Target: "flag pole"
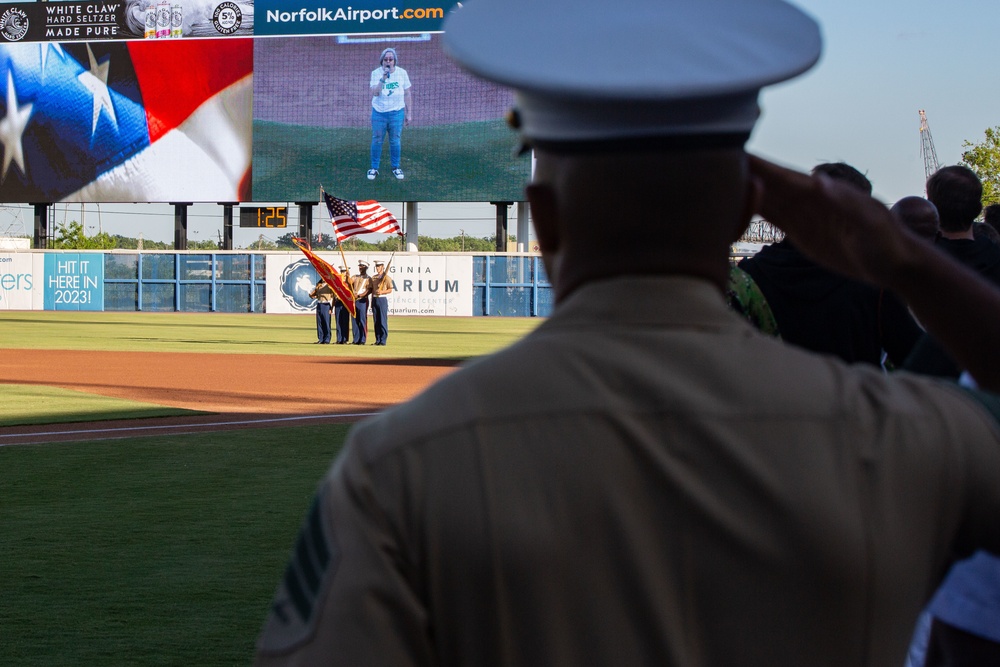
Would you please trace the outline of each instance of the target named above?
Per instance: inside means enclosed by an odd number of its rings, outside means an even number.
[[[344,266],[348,273],[348,279],[351,276],[350,267],[346,259],[343,248],[341,243],[338,238],[338,248],[340,252]],[[356,293],[354,289],[353,281],[349,279],[347,283],[351,290],[352,294],[356,301]]]
[[[390,268],[396,252],[394,251],[390,254],[390,258],[386,264],[384,268],[382,277],[379,281],[379,283],[376,287],[376,291],[380,290],[384,284],[385,281],[388,277]]]
[[[350,280],[351,273],[350,268],[345,256],[341,241],[337,233],[337,228],[332,219],[330,221],[333,228],[333,234],[345,268],[348,274],[347,285],[350,289],[352,297],[356,298],[356,294],[354,290],[353,281]],[[326,204],[325,189],[321,183],[320,186],[320,199]],[[328,205],[328,214],[332,215],[332,211],[330,211]]]

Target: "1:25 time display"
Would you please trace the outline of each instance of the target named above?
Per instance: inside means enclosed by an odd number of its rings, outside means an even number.
[[[242,228],[287,228],[288,211],[286,206],[240,206],[240,222],[239,226]]]

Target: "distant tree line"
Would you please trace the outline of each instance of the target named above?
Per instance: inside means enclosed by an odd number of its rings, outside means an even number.
[[[77,221],[70,221],[57,227],[55,238],[49,242],[49,247],[55,249],[103,250],[120,249],[138,249],[141,239],[103,232],[88,237],[85,233],[83,225]],[[490,252],[495,250],[495,236],[479,238],[468,236],[458,236],[451,238],[440,238],[418,236],[418,246],[421,251],[436,252]],[[344,251],[374,252],[390,252],[403,250],[405,243],[400,237],[391,237],[376,243],[367,242],[353,236],[343,243]],[[274,241],[262,237],[248,246],[248,250],[296,250],[292,240],[297,234],[290,232],[279,237]],[[310,239],[314,250],[336,250],[336,239],[329,234],[316,234]],[[219,250],[222,243],[208,240],[196,241],[188,240],[188,250]],[[160,241],[142,240],[142,249],[147,250],[172,250],[174,244]],[[511,235],[511,242],[516,239]]]
[[[55,238],[50,240],[49,248],[56,249],[102,250],[121,249],[137,249],[141,239],[103,232],[90,236],[86,236],[82,223],[75,221],[70,221],[64,224],[57,226]],[[169,250],[173,248],[172,243],[146,240],[142,240],[142,246],[144,250]],[[188,249],[213,250],[218,249],[219,243],[212,241],[189,241]]]
[[[434,252],[490,252],[496,249],[495,236],[478,238],[467,236],[458,236],[450,238],[437,238],[425,236],[418,236],[418,246],[421,251]],[[384,252],[403,251],[405,242],[398,236],[385,239],[377,243],[365,242],[356,236],[345,240],[342,245],[345,251],[374,252]],[[318,234],[312,236],[311,243],[313,249],[322,250],[336,250],[336,238],[329,234]],[[287,233],[277,238],[276,249],[295,249],[292,238],[298,236],[294,233]],[[511,235],[510,240],[516,240]]]
[[[1000,203],[1000,126],[985,129],[985,137],[981,142],[975,143],[965,140],[963,144],[962,164],[973,170],[979,177],[983,185],[983,193],[982,202],[983,206]]]

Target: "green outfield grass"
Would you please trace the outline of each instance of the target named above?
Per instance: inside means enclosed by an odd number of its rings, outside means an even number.
[[[316,484],[344,442],[348,424],[136,438],[86,443],[5,446],[0,454],[0,665],[36,666],[65,665],[246,665],[251,661],[254,643]],[[524,337],[540,320],[513,318],[393,318],[389,347],[316,346],[314,320],[308,316],[154,313],[1,312],[0,317],[0,362],[19,348],[49,349],[291,354],[378,358],[466,359],[494,351]],[[65,410],[80,412],[79,397],[67,398]],[[38,394],[55,406],[61,392]],[[87,408],[106,416],[109,403]],[[5,392],[45,390],[7,386]]]
[[[513,343],[535,328],[541,320],[535,318],[470,317],[466,318],[420,317],[390,317],[389,345],[385,346],[316,346],[315,319],[309,315],[232,314],[212,313],[121,313],[66,311],[0,312],[0,355],[4,348],[125,351],[281,354],[389,359],[394,358],[463,360],[489,353]]]
[[[117,440],[109,442],[0,447],[0,665],[24,667],[63,665],[196,665],[200,667],[250,664],[254,642],[318,481],[343,443],[348,426],[312,426]]]
[[[205,414],[195,411],[124,400],[58,388],[30,385],[0,385],[0,427],[33,424],[44,424],[107,420],[132,419],[198,414]]]

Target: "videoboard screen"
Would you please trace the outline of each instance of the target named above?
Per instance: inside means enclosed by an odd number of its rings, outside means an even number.
[[[514,99],[509,91],[476,79],[453,64],[441,51],[441,22],[454,2],[431,8],[406,0],[388,9],[373,0],[312,10],[286,0],[252,2],[225,0],[131,0],[105,3],[58,0],[25,3],[0,1],[0,75],[0,151],[0,203],[89,202],[190,202],[319,201],[319,188],[346,199],[396,201],[480,201],[519,200],[530,171],[530,159],[512,155],[515,137],[502,120]],[[371,85],[379,79],[381,55],[390,47],[399,60],[376,100]],[[391,123],[372,107],[405,99],[405,111],[393,105]]]
[[[5,101],[0,130],[3,160],[0,164],[0,202],[173,202],[240,201],[251,198],[249,173],[251,151],[252,39],[220,39],[120,42],[26,43],[0,45],[0,72],[6,72],[1,98]]]
[[[446,57],[441,48],[441,34],[352,36],[317,36],[292,39],[257,39],[254,47],[253,196],[262,201],[318,200],[319,185],[338,197],[355,200],[406,201],[478,201],[519,200],[530,171],[530,158],[513,154],[517,139],[503,119],[513,102],[512,92],[469,75]],[[380,56],[389,47],[398,55],[397,69],[405,70],[406,76],[394,93],[405,97],[400,129],[398,164],[394,164],[390,129],[377,133],[378,116],[373,113],[372,80],[378,81]],[[394,166],[402,170],[402,180],[393,175]],[[369,181],[369,169],[377,169],[378,174]],[[395,72],[388,85],[403,77]]]

